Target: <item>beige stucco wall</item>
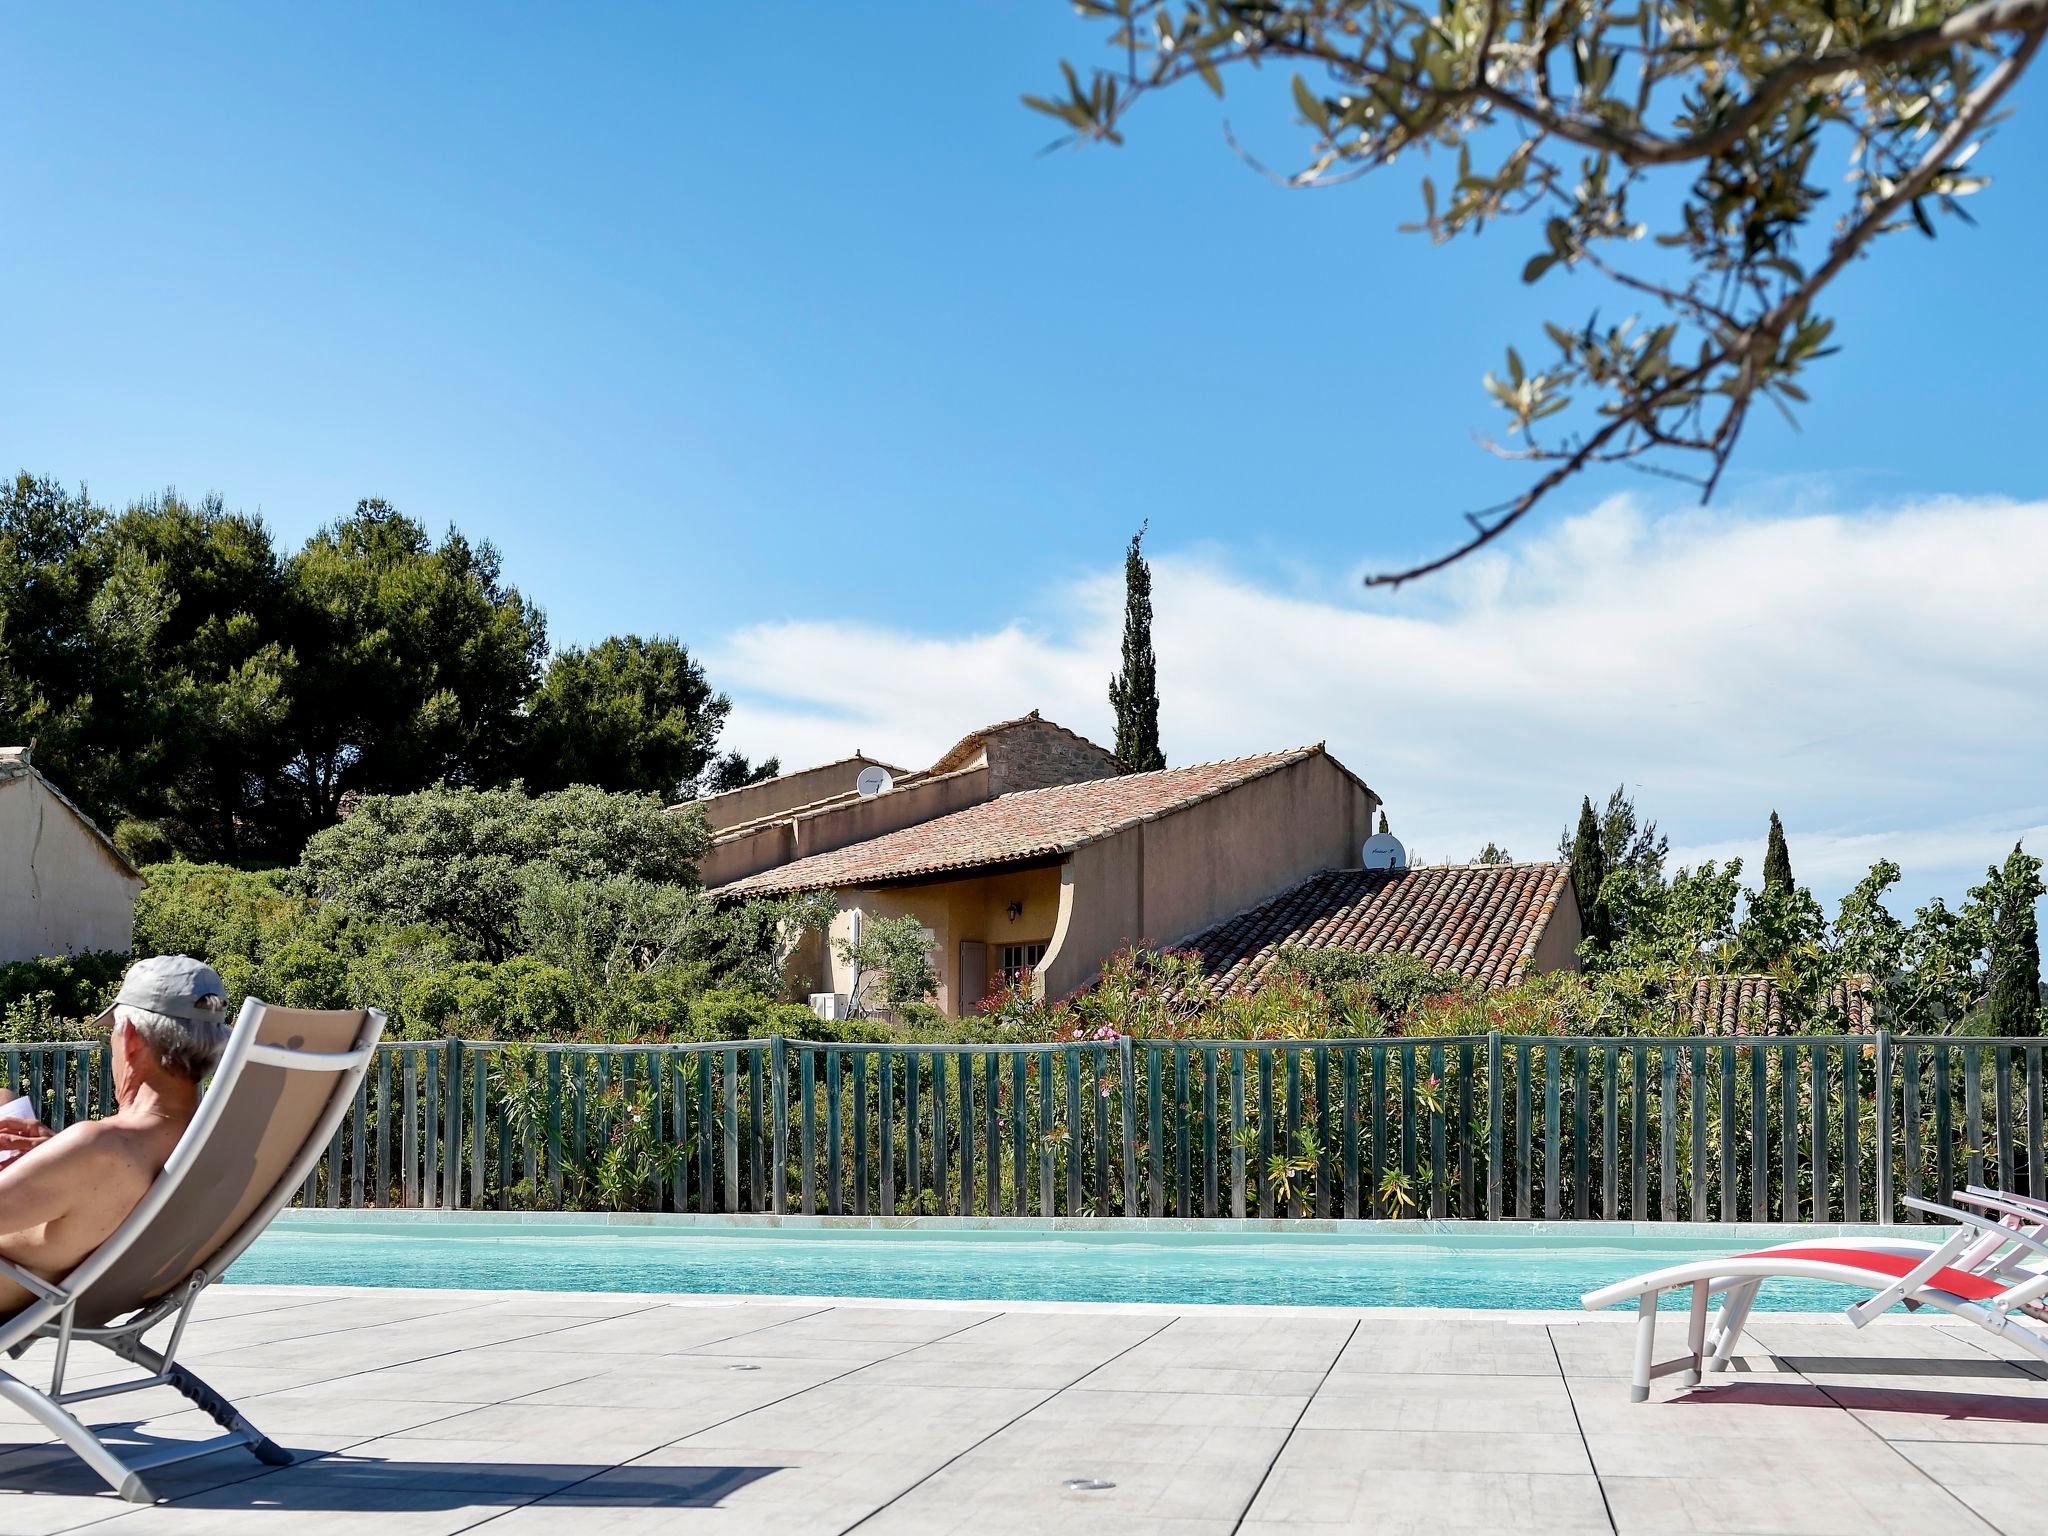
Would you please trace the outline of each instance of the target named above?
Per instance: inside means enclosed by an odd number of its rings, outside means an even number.
[[[959,949],[962,941],[981,941],[989,946],[988,969],[993,980],[1001,945],[1050,941],[1059,915],[1061,871],[1053,866],[1000,874],[924,884],[839,891],[839,910],[823,954],[812,957],[819,966],[817,991],[848,992],[852,981],[850,969],[837,951],[837,943],[851,938],[854,910],[871,917],[914,916],[933,935],[933,961],[940,985],[933,1002],[953,1016],[982,999],[959,999]],[[1006,910],[1013,901],[1022,905],[1022,915],[1013,921]]]
[[[1320,752],[1233,790],[1077,850],[1062,869],[1061,910],[1055,941],[1037,978],[1044,995],[1058,997],[1091,981],[1105,957],[1129,943],[1172,945],[1327,868],[1356,868],[1378,801]]]
[[[709,845],[699,862],[699,877],[706,888],[713,888],[786,863],[793,857],[795,838],[793,827],[787,822],[774,822]]]
[[[33,774],[23,774],[0,782],[0,962],[99,949],[127,952],[131,944],[134,902],[143,882],[121,865],[80,819]]]
[[[1580,967],[1577,949],[1585,936],[1582,917],[1572,883],[1568,878],[1564,891],[1539,937],[1528,968],[1531,975],[1556,971],[1577,971]]]
[[[991,794],[987,769],[978,769],[922,780],[875,796],[825,808],[795,819],[795,859],[830,851],[984,802]]]
[[[859,753],[848,759],[788,774],[691,803],[702,807],[713,833],[750,821],[790,812],[836,795],[855,792],[859,773],[868,765],[888,767],[891,774],[902,771]]]

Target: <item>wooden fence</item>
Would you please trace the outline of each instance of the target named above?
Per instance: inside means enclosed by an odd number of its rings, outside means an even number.
[[[2042,1040],[1877,1035],[1848,1037],[1646,1038],[1479,1036],[1293,1042],[1103,1040],[1061,1045],[836,1045],[785,1039],[668,1046],[522,1045],[454,1040],[386,1043],[301,1198],[305,1205],[1028,1216],[1389,1217],[1893,1222],[1903,1195],[1945,1196],[1962,1182],[2044,1193]],[[2,1047],[7,1073],[55,1128],[111,1105],[111,1068],[100,1044]]]

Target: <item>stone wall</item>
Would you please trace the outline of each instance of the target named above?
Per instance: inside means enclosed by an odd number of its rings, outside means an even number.
[[[1027,718],[990,733],[985,742],[992,793],[997,794],[1107,778],[1119,772],[1120,762],[1107,750],[1049,721]]]

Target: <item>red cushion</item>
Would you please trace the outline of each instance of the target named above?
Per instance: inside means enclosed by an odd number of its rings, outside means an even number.
[[[1803,1259],[1864,1271],[1893,1278],[1903,1277],[1925,1261],[1925,1255],[1907,1255],[1845,1247],[1809,1247],[1783,1248],[1740,1256],[1758,1259]],[[2010,1285],[1950,1267],[1943,1267],[1922,1284],[1973,1301],[1988,1301],[2003,1293]]]

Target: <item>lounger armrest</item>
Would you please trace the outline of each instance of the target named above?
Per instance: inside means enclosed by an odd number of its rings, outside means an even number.
[[[2035,1197],[2015,1193],[1986,1186],[1970,1185],[1964,1193],[1975,1196],[1996,1198],[2024,1208],[2030,1213],[2037,1214],[2042,1223],[2048,1223],[2048,1202]]]
[[[2037,1232],[2048,1225],[2048,1213],[2037,1207],[2021,1203],[2015,1198],[1999,1192],[1972,1188],[1954,1192],[1951,1197],[1958,1202],[2002,1212],[2027,1223],[2027,1230]]]
[[[4,1258],[0,1258],[0,1273],[34,1295],[44,1300],[62,1304],[70,1299],[69,1293],[41,1277]]]
[[[2048,1256],[2048,1243],[2026,1231],[2009,1227],[1986,1216],[1907,1195],[1902,1201],[1906,1206],[1993,1234],[2002,1235],[2007,1242],[2025,1247],[2038,1254]],[[1977,1197],[1980,1203],[1986,1203],[1984,1197]]]

